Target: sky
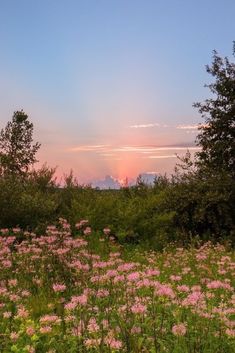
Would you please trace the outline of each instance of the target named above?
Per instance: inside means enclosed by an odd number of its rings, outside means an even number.
[[[212,62],[212,52],[215,48],[221,55],[230,57],[232,53],[232,43],[235,38],[235,0],[229,0],[34,0],[0,0],[0,128],[4,128],[16,110],[25,110],[34,125],[34,139],[42,144],[38,154],[39,166],[46,162],[50,166],[57,168],[58,179],[71,170],[81,183],[87,183],[110,175],[117,179],[134,178],[141,173],[172,173],[177,160],[176,154],[183,155],[187,148],[193,153],[197,150],[195,144],[198,124],[205,122],[192,106],[193,102],[202,101],[211,95],[204,84],[212,81],[204,66]]]

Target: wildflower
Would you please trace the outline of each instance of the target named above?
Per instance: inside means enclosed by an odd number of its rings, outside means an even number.
[[[159,276],[160,275],[160,271],[157,269],[148,269],[146,272],[146,276]]]
[[[101,339],[95,338],[97,339],[86,339],[85,342],[84,341],[86,347],[96,347],[100,345]]]
[[[140,334],[141,332],[141,328],[136,326],[134,326],[133,328],[132,326],[131,333],[134,334]]]
[[[207,288],[210,289],[223,289],[232,290],[232,288],[230,284],[226,283],[223,282],[218,280],[214,280],[207,284]]]
[[[112,349],[118,349],[122,348],[122,342],[119,340],[115,339],[112,337],[107,337],[105,340],[105,344],[111,348]]]
[[[85,236],[86,235],[90,235],[91,233],[91,228],[90,227],[86,227],[83,232]]]
[[[66,290],[66,285],[62,284],[55,283],[57,284],[53,284],[53,286],[52,286],[54,291],[57,292],[62,292]]]
[[[146,306],[139,303],[138,304],[134,304],[131,308],[131,311],[135,314],[141,314],[145,313],[147,308],[146,307]]]
[[[227,335],[231,337],[235,337],[235,330],[233,329],[231,329],[227,328],[225,332],[226,334]]]
[[[76,308],[77,307],[77,303],[75,302],[70,302],[66,304],[65,303],[64,308],[67,310],[72,310]]]
[[[20,318],[27,318],[29,316],[29,312],[23,307],[19,307],[17,313],[17,317]]]
[[[103,231],[105,235],[109,235],[111,231],[109,228],[104,228]]]
[[[8,282],[8,283],[10,287],[14,287],[17,286],[18,281],[16,280],[18,279],[10,279]]]
[[[35,331],[35,329],[34,328],[30,326],[31,327],[27,327],[26,331],[27,335],[32,336],[34,335]]]
[[[181,292],[189,292],[189,287],[186,285],[178,285],[177,288],[178,291]]]
[[[8,311],[6,312],[4,312],[3,315],[4,318],[10,318],[12,315],[12,313]]]
[[[101,323],[102,323],[103,328],[106,329],[109,327],[109,323],[108,320],[104,319],[103,319]]]
[[[72,302],[79,303],[81,305],[86,305],[88,300],[88,296],[85,294],[83,294],[79,296],[73,296],[71,300]]]
[[[140,277],[140,273],[138,272],[133,272],[127,275],[127,279],[130,281],[137,281]]]
[[[89,321],[88,326],[87,325],[88,331],[91,333],[100,331],[99,330],[99,325],[97,323],[95,318],[91,318]]]
[[[155,293],[156,295],[165,297],[174,298],[175,296],[175,295],[171,287],[167,285],[160,285],[159,289],[157,289]]]
[[[41,331],[39,332],[43,334],[50,333],[52,331],[52,327],[50,326],[45,326],[41,327],[39,331]]]
[[[199,301],[203,299],[204,295],[199,291],[195,291],[190,294],[183,300],[182,305],[185,306],[192,306],[196,305]]]
[[[186,325],[182,323],[175,325],[172,327],[172,333],[176,336],[184,336],[186,334],[187,328],[186,330]]]
[[[35,348],[31,346],[27,345],[26,348],[27,348],[27,352],[30,353],[35,353]]]
[[[61,320],[57,315],[53,314],[54,315],[45,315],[40,318],[40,322],[41,324],[54,323],[56,324],[61,322]]]
[[[15,332],[11,332],[10,336],[11,340],[16,341],[18,339],[19,335],[19,334]]]
[[[179,281],[183,278],[181,276],[177,275],[171,275],[170,278],[170,280],[175,281]]]
[[[109,291],[105,289],[99,289],[97,293],[96,294],[97,297],[99,298],[103,298],[108,296],[109,295]]]

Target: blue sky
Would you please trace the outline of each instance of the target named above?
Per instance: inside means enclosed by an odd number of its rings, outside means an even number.
[[[110,174],[118,178],[128,176],[133,177],[142,172],[155,171],[164,173],[172,171],[175,163],[174,153],[178,150],[145,150],[146,146],[192,146],[197,132],[193,127],[202,120],[196,110],[192,108],[192,103],[207,98],[210,92],[202,86],[211,80],[205,70],[205,65],[211,62],[212,50],[217,49],[220,54],[230,56],[232,52],[232,42],[235,38],[235,2],[231,0],[218,1],[206,0],[193,1],[113,0],[62,1],[46,0],[0,0],[0,40],[1,44],[0,67],[0,95],[1,99],[0,114],[0,127],[4,127],[16,109],[24,109],[29,115],[35,126],[35,137],[43,144],[39,156],[41,162],[47,161],[49,165],[58,166],[58,175],[68,172],[71,167],[82,182]]]

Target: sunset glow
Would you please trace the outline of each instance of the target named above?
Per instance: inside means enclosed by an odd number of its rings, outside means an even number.
[[[0,62],[1,77],[0,90],[1,95],[0,128],[4,127],[11,118],[14,111],[22,109],[29,115],[34,125],[34,138],[42,144],[38,157],[39,161],[36,168],[46,162],[49,166],[57,167],[57,175],[59,180],[72,169],[80,182],[85,183],[111,175],[116,179],[135,178],[141,173],[156,171],[156,173],[173,173],[177,154],[182,156],[189,149],[192,154],[198,150],[195,143],[199,125],[204,123],[197,111],[192,106],[193,102],[205,99],[208,93],[203,86],[208,78],[204,67],[206,63],[210,62],[212,50],[217,49],[223,54],[229,52],[234,33],[233,11],[226,11],[219,1],[179,2],[125,0],[115,1],[49,1],[43,0],[37,3],[27,0],[20,1],[5,2],[1,5],[0,20],[1,55]],[[208,14],[215,19],[208,27]],[[222,26],[216,26],[222,18],[226,18]]]

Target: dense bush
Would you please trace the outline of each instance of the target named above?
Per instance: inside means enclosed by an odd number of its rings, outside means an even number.
[[[198,237],[205,240],[211,239],[216,241],[226,238],[234,244],[235,227],[234,223],[235,217],[234,203],[235,199],[235,190],[234,183],[228,175],[220,175],[203,178],[196,174],[184,176],[178,179],[174,178],[170,181],[163,178],[158,179],[153,187],[140,182],[136,186],[117,190],[97,190],[87,186],[82,186],[68,176],[64,187],[60,188],[53,179],[54,170],[45,166],[37,172],[32,172],[28,178],[23,180],[19,178],[9,177],[0,178],[0,206],[1,210],[0,227],[10,227],[19,226],[23,228],[36,229],[39,233],[44,230],[45,226],[53,222],[59,217],[64,217],[70,221],[73,226],[78,218],[89,219],[94,229],[98,230],[109,226],[119,242],[145,243],[155,248],[161,248],[170,242],[176,242],[182,244],[188,244],[193,238]]]
[[[23,228],[28,228],[33,229],[54,219],[57,217],[59,194],[56,192],[55,185],[50,185],[51,181],[47,174],[50,170],[45,168],[45,170],[41,169],[38,173],[34,172],[27,179],[9,175],[5,177],[0,177],[0,207],[1,211],[0,222],[0,227],[10,227],[19,226]]]

